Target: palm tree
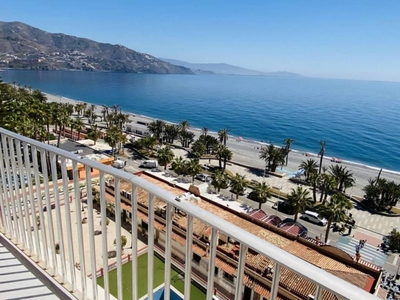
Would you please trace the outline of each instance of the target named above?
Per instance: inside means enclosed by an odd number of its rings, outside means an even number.
[[[188,121],[185,120],[181,121],[180,126],[181,133],[182,132],[187,131],[190,127],[190,123]]]
[[[321,174],[322,164],[325,151],[326,141],[320,140],[320,150],[318,154],[320,157],[319,173],[317,174]]]
[[[80,140],[80,135],[82,130],[86,128],[81,118],[77,117],[79,118],[76,118],[74,122],[74,126],[77,131],[77,140]]]
[[[229,185],[229,178],[227,174],[222,170],[218,170],[212,174],[211,177],[211,185],[216,189],[218,193],[220,192],[221,188],[227,188]]]
[[[320,202],[325,203],[325,202],[330,191],[334,189],[336,186],[337,185],[336,182],[335,178],[331,175],[326,173],[324,173],[320,175],[320,182],[319,186],[320,192]]]
[[[255,200],[259,202],[259,209],[261,209],[262,204],[267,202],[268,199],[272,196],[270,187],[267,183],[263,182],[257,182],[257,183],[254,190],[255,192]]]
[[[320,184],[320,175],[319,175],[315,172],[310,175],[308,179],[308,183],[310,184],[312,188],[313,202],[315,203],[317,202],[317,198],[316,194],[317,192],[317,188]]]
[[[171,150],[170,146],[166,146],[164,147],[159,149],[158,152],[158,161],[161,166],[164,166],[164,170],[168,169],[167,168],[167,165],[173,161],[174,157],[175,156],[173,151]]]
[[[232,159],[233,155],[232,151],[227,148],[228,147],[223,146],[220,153],[218,154],[220,154],[223,161],[223,168],[225,171],[226,167],[226,163]]]
[[[106,117],[109,113],[109,107],[106,105],[102,105],[102,110],[101,110],[103,121],[106,121]]]
[[[207,127],[203,127],[201,131],[203,133],[200,133],[204,136],[207,136],[208,134],[209,129]]]
[[[183,174],[186,172],[186,164],[184,159],[181,155],[180,157],[176,157],[172,162],[172,166],[171,164],[172,170],[174,170],[178,175]]]
[[[186,170],[187,174],[192,176],[192,182],[194,182],[194,179],[196,175],[202,172],[202,167],[199,162],[199,159],[194,158],[187,161],[186,162]]]
[[[325,236],[325,243],[327,243],[330,229],[332,222],[344,222],[348,219],[348,215],[347,211],[353,208],[353,206],[350,200],[346,198],[343,194],[339,192],[332,196],[331,200],[328,204],[324,205],[320,205],[318,208],[319,213],[323,217],[328,220]]]
[[[220,130],[219,130],[218,134],[220,143],[222,144],[223,142],[224,146],[226,146],[226,142],[228,139],[228,135],[230,131],[230,129],[228,128],[224,128]]]
[[[300,165],[299,166],[299,170],[304,170],[304,174],[306,177],[307,182],[308,180],[313,173],[317,173],[318,169],[318,165],[316,161],[312,159],[308,159],[307,161],[302,161]]]
[[[92,128],[91,126],[90,130],[87,135],[88,138],[94,141],[94,145],[96,145],[97,141],[100,139],[101,135],[101,131],[98,127],[97,125],[92,125]]]
[[[164,128],[165,141],[168,143],[173,144],[175,139],[178,138],[180,131],[180,129],[178,125],[174,124],[166,124]]]
[[[231,185],[232,190],[236,195],[236,199],[238,199],[240,193],[241,195],[245,190],[247,186],[247,181],[245,177],[245,175],[241,175],[238,173],[236,173],[234,177],[231,180],[230,187]]]
[[[288,202],[293,206],[295,214],[294,216],[294,220],[297,221],[298,216],[299,212],[303,211],[308,207],[312,206],[312,199],[309,195],[309,190],[305,189],[304,190],[301,186],[294,189],[292,187],[292,191],[288,197]]]
[[[353,186],[354,182],[353,174],[348,170],[345,169],[348,167],[345,167],[337,165],[332,165],[331,164],[329,173],[335,178],[337,185],[336,187],[338,191],[343,191],[346,187],[350,187]]]
[[[147,125],[149,132],[153,134],[157,139],[158,141],[162,141],[161,140],[166,124],[164,121],[160,120],[155,120]]]
[[[116,147],[120,141],[121,139],[122,132],[115,126],[114,126],[110,128],[109,128],[104,139],[105,142],[108,143],[111,148],[113,155],[114,153],[114,159],[116,156]]]
[[[288,161],[291,144],[295,141],[292,139],[288,138],[287,137],[284,141],[286,156],[286,166],[288,165]]]

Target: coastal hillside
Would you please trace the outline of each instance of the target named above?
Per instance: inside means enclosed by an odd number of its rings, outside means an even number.
[[[115,45],[93,41],[85,38],[81,38],[60,33],[50,33],[19,22],[0,22],[0,67],[23,69],[50,70],[70,70],[103,71],[135,73],[170,74],[192,74],[193,72],[188,68],[171,64],[144,53],[140,53],[121,45]]]
[[[176,65],[185,67],[190,69],[196,73],[202,73],[226,75],[235,75],[256,76],[279,77],[285,77],[296,78],[303,77],[302,75],[294,73],[281,71],[275,72],[264,72],[253,70],[248,69],[237,66],[227,64],[223,63],[191,63],[174,59],[160,58],[162,60],[170,63]]]

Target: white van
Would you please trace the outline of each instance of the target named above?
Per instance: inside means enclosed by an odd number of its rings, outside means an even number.
[[[120,168],[120,169],[125,167],[126,166],[126,162],[121,160],[115,160],[112,165],[114,166],[112,167],[119,168]]]
[[[159,167],[158,166],[158,161],[154,160],[147,160],[143,162],[140,166],[142,168],[151,168],[151,169]]]
[[[306,210],[302,216],[302,219],[306,220],[304,221],[309,221],[309,222],[323,226],[326,226],[327,222],[327,220],[319,215],[317,212],[307,211]]]

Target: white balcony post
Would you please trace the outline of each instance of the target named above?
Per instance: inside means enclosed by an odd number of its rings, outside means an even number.
[[[132,245],[132,263],[131,261],[132,267],[132,300],[138,300],[138,287],[137,289],[138,281],[137,259],[138,251],[138,219],[137,214],[138,206],[137,191],[138,189],[136,185],[132,185],[131,202],[131,206],[132,212],[131,210],[132,218],[131,217],[132,225],[131,235]]]
[[[172,236],[172,213],[173,207],[171,204],[167,203],[166,212],[166,225],[165,246],[165,266],[164,285],[164,298],[166,299],[170,299],[170,295],[171,273],[171,258]]]
[[[32,174],[30,169],[31,163],[29,159],[30,157],[29,147],[27,143],[24,143],[24,156],[25,166],[27,174],[28,180],[28,190],[31,201],[31,213],[34,232],[34,243],[35,247],[34,249],[35,259],[37,263],[40,259],[40,247],[39,243],[40,241],[39,237],[38,226],[36,216],[36,202],[40,201],[38,200],[37,196],[35,201],[35,195],[33,190],[32,179]]]
[[[148,267],[148,300],[153,300],[153,285],[154,263],[154,208],[155,196],[149,192],[148,218],[148,264],[147,269]]]
[[[90,252],[92,281],[93,300],[97,300],[98,296],[97,280],[96,257],[96,250],[94,236],[94,229],[93,206],[93,198],[91,178],[91,167],[86,165],[85,168],[86,176],[87,198],[87,213],[89,229],[89,236],[88,234]]]
[[[192,262],[193,250],[192,252],[193,236],[193,216],[189,214],[187,215],[186,236],[186,240],[185,261],[185,273],[184,294],[184,300],[190,300],[191,288],[191,280]]]
[[[35,252],[33,247],[31,227],[30,216],[31,212],[33,215],[33,211],[32,207],[34,204],[32,198],[32,202],[28,203],[27,194],[27,189],[25,181],[25,176],[29,180],[26,171],[26,165],[25,168],[25,172],[23,167],[24,163],[22,159],[21,145],[21,141],[17,139],[17,149],[16,147],[19,170],[21,185],[22,196],[24,205],[24,215],[26,231],[27,241],[27,245],[29,252],[29,256],[33,256]]]
[[[2,190],[3,200],[1,208],[2,215],[6,233],[10,238],[14,235],[13,230],[13,226],[11,218],[10,205],[10,193],[7,186],[6,181],[6,177],[4,167],[4,163],[0,163],[0,176],[2,179]],[[4,162],[3,152],[5,148],[0,144],[1,147],[0,152],[0,162]]]
[[[72,235],[71,211],[70,202],[69,188],[68,181],[69,181],[67,171],[66,161],[65,157],[60,156],[62,177],[64,193],[65,218],[66,222],[67,244],[68,245],[69,261],[69,269],[71,277],[71,290],[73,293],[76,289],[76,273],[74,253],[74,239]]]
[[[37,159],[38,152],[36,146],[31,146],[31,151],[33,159],[35,182],[36,192],[36,196],[38,205],[40,222],[42,226],[41,233],[41,242],[39,239],[39,244],[41,247],[40,255],[40,259],[45,263],[45,269],[48,269],[50,267],[49,263],[48,248],[47,243],[46,224],[43,211],[43,200],[41,190],[41,186],[39,176],[39,172],[38,157]],[[39,235],[36,237],[39,238]]]
[[[115,227],[116,236],[115,234],[116,240],[117,266],[117,277],[118,299],[123,300],[123,288],[122,281],[123,283],[122,272],[122,249],[121,236],[122,238],[121,229],[121,183],[120,178],[115,176],[114,179],[114,189],[115,209],[115,213],[116,229]]]
[[[240,242],[239,259],[237,273],[237,279],[236,286],[235,299],[242,299],[243,287],[243,278],[245,266],[246,257],[247,249],[248,249],[246,245]]]
[[[11,175],[10,165],[11,161],[9,155],[10,147],[10,143],[14,142],[10,139],[12,138],[7,139],[7,136],[3,135],[1,136],[3,145],[4,152],[4,156],[3,160],[6,164],[6,176],[4,181],[8,181],[9,201],[10,203],[11,201],[12,214],[12,216],[10,211],[9,213],[11,222],[14,226],[11,236],[15,239],[17,244],[21,243],[20,231],[18,221],[16,210],[15,199],[15,197],[13,185],[13,181]]]
[[[79,176],[78,165],[77,161],[72,161],[73,177],[74,183],[75,201],[76,223],[77,225],[78,241],[82,241],[78,243],[79,249],[79,258],[80,270],[82,293],[83,300],[87,299],[87,294],[86,265],[84,248],[83,237],[81,205],[81,201],[79,181]]]
[[[50,196],[50,186],[48,178],[47,162],[46,151],[41,149],[39,150],[41,157],[41,162],[43,178],[45,195],[46,209],[48,222],[48,226],[42,229],[43,230],[48,229],[49,233],[50,245],[50,265],[53,269],[54,275],[58,275],[58,270],[57,261],[55,255],[55,242],[54,229],[51,205]],[[54,178],[52,178],[53,187],[58,184],[57,179],[54,182]]]
[[[105,176],[104,172],[100,172],[99,177],[100,198],[101,214],[102,239],[102,254],[103,258],[104,290],[104,299],[109,300],[110,298],[109,284],[108,263],[108,259],[107,236],[107,202],[105,190]]]
[[[213,293],[214,291],[214,276],[215,272],[214,270],[215,268],[216,252],[218,240],[217,228],[213,227],[212,230],[211,243],[210,247],[209,260],[208,268],[207,287],[207,300],[212,300]]]
[[[275,262],[274,270],[273,273],[273,277],[272,282],[270,295],[269,299],[272,300],[278,299],[277,298],[279,288],[280,274],[281,267],[279,263],[277,262]]]
[[[316,291],[314,296],[314,300],[321,300],[322,298],[322,289],[318,284],[316,287]]]
[[[21,179],[21,174],[18,174],[17,170],[16,161],[17,156],[15,151],[14,142],[18,141],[13,139],[9,144],[10,148],[11,158],[10,156],[11,162],[12,172],[14,176],[14,190],[16,203],[16,207],[18,210],[18,214],[14,209],[14,216],[16,217],[20,231],[22,249],[26,250],[27,244],[27,239],[25,226],[24,219],[24,215],[21,204],[20,189],[20,184],[23,190]]]
[[[60,267],[61,275],[61,282],[64,283],[66,274],[66,261],[64,245],[63,229],[62,226],[60,206],[60,199],[58,182],[57,165],[56,156],[54,153],[50,153],[50,163],[52,175],[53,190],[55,205],[56,218],[57,222],[55,225],[57,229],[58,239],[58,243],[60,251],[60,260],[58,260],[56,254],[56,263],[60,262],[61,268]],[[65,196],[66,191],[64,189],[64,202],[66,201]]]

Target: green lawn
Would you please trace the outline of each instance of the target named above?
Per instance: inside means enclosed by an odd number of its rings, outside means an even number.
[[[148,256],[147,253],[138,257],[138,294],[139,298],[147,294],[147,260]],[[132,289],[131,281],[132,279],[131,273],[132,267],[131,262],[123,265],[122,273],[123,283],[123,299],[132,299],[131,293]],[[154,281],[153,286],[154,288],[160,285],[164,282],[164,262],[160,260],[157,256],[154,256]],[[184,292],[184,283],[176,271],[172,269],[171,272],[171,284],[179,291],[183,294]],[[110,290],[111,294],[117,297],[117,270],[115,269],[109,273]],[[204,292],[192,284],[191,289],[191,299],[200,299],[198,300],[206,299]],[[100,286],[104,287],[103,277],[98,277],[97,282]]]

